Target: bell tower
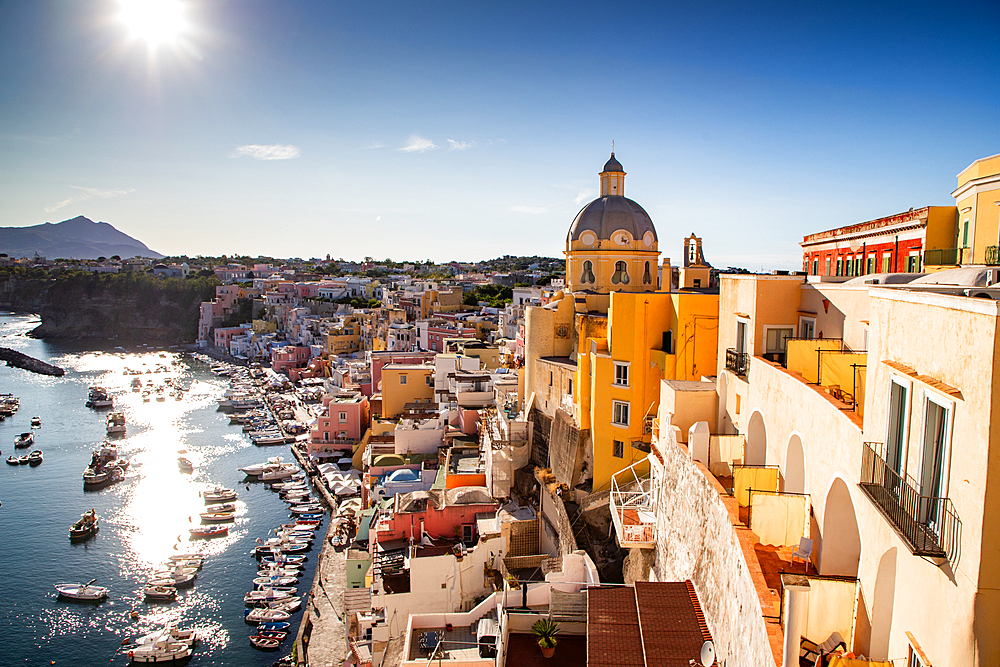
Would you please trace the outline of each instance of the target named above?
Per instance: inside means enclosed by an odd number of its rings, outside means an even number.
[[[624,184],[626,172],[625,173],[622,166],[616,159],[613,151],[610,158],[605,165],[600,175],[601,196],[624,196]]]

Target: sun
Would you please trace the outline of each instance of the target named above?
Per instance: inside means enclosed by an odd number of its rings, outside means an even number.
[[[186,27],[182,0],[120,0],[121,11],[119,17],[133,38],[144,41],[151,47],[173,42],[182,34]]]

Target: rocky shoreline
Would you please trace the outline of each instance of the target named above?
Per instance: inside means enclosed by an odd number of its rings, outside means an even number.
[[[63,376],[65,372],[62,368],[47,363],[11,349],[0,347],[0,360],[4,361],[10,366],[24,369],[35,373],[52,376],[59,377]]]

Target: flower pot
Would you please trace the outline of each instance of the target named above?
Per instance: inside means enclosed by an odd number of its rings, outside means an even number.
[[[540,647],[541,652],[544,658],[553,658],[555,650],[555,645],[550,647]]]

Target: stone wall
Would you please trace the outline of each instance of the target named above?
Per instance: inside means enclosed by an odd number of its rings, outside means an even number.
[[[728,513],[717,488],[703,471],[670,436],[661,438],[658,446],[664,458],[658,497],[656,558],[653,573],[657,581],[683,581],[689,579],[693,582],[714,641],[719,662],[729,667],[759,667],[775,664],[762,615],[760,601]]]

